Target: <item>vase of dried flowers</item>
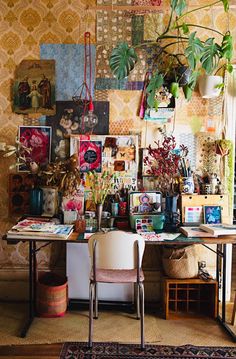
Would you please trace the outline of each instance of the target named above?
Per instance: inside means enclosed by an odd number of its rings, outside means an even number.
[[[88,178],[92,195],[92,199],[95,205],[96,205],[97,227],[97,231],[101,231],[101,222],[103,206],[105,199],[107,195],[110,191],[112,187],[115,175],[114,173],[110,173],[107,171],[105,171],[101,174],[99,174],[93,171],[94,172],[88,172]]]

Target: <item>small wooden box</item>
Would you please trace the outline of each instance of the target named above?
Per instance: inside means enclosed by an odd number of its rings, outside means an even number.
[[[200,279],[181,279],[163,278],[163,291],[164,313],[165,319],[175,319],[183,317],[198,316],[206,315],[215,318],[217,317],[218,309],[218,282],[215,280],[208,281],[204,281]]]
[[[229,199],[227,194],[221,195],[207,195],[187,194],[185,195],[181,195],[180,198],[181,213],[182,219],[181,218],[182,223],[185,223],[185,207],[204,206],[215,206],[213,205],[221,206],[222,210],[221,209],[222,223],[230,223],[229,204]]]

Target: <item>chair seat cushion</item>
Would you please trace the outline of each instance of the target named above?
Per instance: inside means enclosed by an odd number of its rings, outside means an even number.
[[[97,269],[96,272],[96,280],[97,282],[118,283],[133,283],[137,282],[137,271],[136,269],[126,270],[122,270],[102,269]],[[140,281],[142,282],[144,279],[144,275],[142,270],[140,270]],[[93,272],[91,272],[90,279],[91,280],[93,280]]]

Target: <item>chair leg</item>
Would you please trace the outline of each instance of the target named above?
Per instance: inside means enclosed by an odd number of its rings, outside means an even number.
[[[89,332],[88,345],[90,349],[92,347],[93,329],[93,316],[94,298],[94,283],[90,283],[89,290]]]
[[[141,326],[141,349],[143,349],[145,348],[144,331],[144,287],[143,283],[139,283],[140,295],[141,312],[141,324],[140,322]]]
[[[140,319],[140,288],[138,283],[134,286],[136,286],[136,311],[137,319]]]
[[[95,283],[95,288],[94,286],[95,292],[95,306],[94,315],[94,319],[98,319],[98,292],[97,283]]]

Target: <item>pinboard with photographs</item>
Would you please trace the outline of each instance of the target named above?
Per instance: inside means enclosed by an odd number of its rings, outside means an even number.
[[[86,173],[90,171],[94,171],[101,175],[104,171],[115,172],[115,175],[113,189],[116,190],[124,187],[131,191],[136,190],[137,184],[138,160],[138,136],[136,135],[72,135],[70,139],[70,153],[71,155],[75,153],[78,155],[78,167],[85,177],[85,185],[86,183]]]

